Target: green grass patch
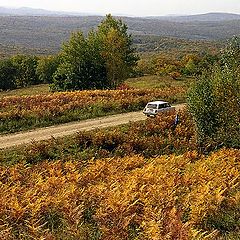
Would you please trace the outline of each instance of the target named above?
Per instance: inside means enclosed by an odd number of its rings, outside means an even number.
[[[130,78],[124,82],[132,88],[146,89],[153,88],[157,88],[176,87],[184,87],[188,88],[193,81],[195,81],[195,79],[194,78],[186,77],[182,77],[176,80],[173,79],[169,76],[148,75],[146,75],[146,76],[134,78]]]
[[[4,97],[13,96],[23,96],[32,95],[45,94],[49,94],[49,85],[47,84],[41,84],[39,85],[35,85],[23,88],[13,90],[5,91],[0,91],[0,98]]]
[[[144,89],[158,88],[169,87],[187,87],[195,80],[192,78],[186,77],[182,77],[176,80],[173,79],[169,76],[148,75],[146,76],[134,78],[130,78],[125,81],[126,84],[133,88]],[[0,98],[10,96],[27,96],[31,95],[48,94],[50,93],[48,84],[40,84],[18,89],[6,91],[0,91]]]

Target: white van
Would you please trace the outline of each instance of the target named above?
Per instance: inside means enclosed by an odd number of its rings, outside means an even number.
[[[143,111],[144,114],[150,117],[151,116],[156,116],[159,112],[170,111],[174,111],[175,109],[176,108],[172,107],[171,106],[168,102],[162,101],[152,101],[154,102],[149,102],[145,107]]]

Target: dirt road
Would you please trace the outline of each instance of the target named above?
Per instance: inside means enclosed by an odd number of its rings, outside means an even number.
[[[11,147],[23,144],[27,144],[34,140],[37,141],[49,139],[52,137],[61,137],[73,134],[79,131],[87,131],[99,128],[103,128],[125,124],[129,122],[139,121],[144,119],[145,121],[146,117],[141,111],[138,112],[133,112],[115,115],[82,121],[63,124],[43,128],[35,129],[31,131],[24,132],[6,135],[0,136],[0,149]],[[184,106],[184,104],[175,105],[176,110],[182,109]]]

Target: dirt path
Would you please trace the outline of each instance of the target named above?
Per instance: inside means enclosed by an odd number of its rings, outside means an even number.
[[[31,131],[24,132],[6,135],[0,136],[0,149],[11,147],[23,144],[27,144],[34,140],[37,141],[49,139],[52,137],[61,137],[73,134],[79,131],[87,131],[99,128],[103,128],[125,124],[129,122],[133,122],[147,119],[141,111],[138,112],[133,112],[115,115],[82,121],[63,124],[43,128],[35,129]],[[184,104],[180,104],[175,106],[176,110],[182,109],[184,106]]]

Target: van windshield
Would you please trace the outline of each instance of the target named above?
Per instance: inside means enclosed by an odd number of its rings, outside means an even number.
[[[148,103],[147,108],[156,109],[157,109],[157,104],[149,104]]]

